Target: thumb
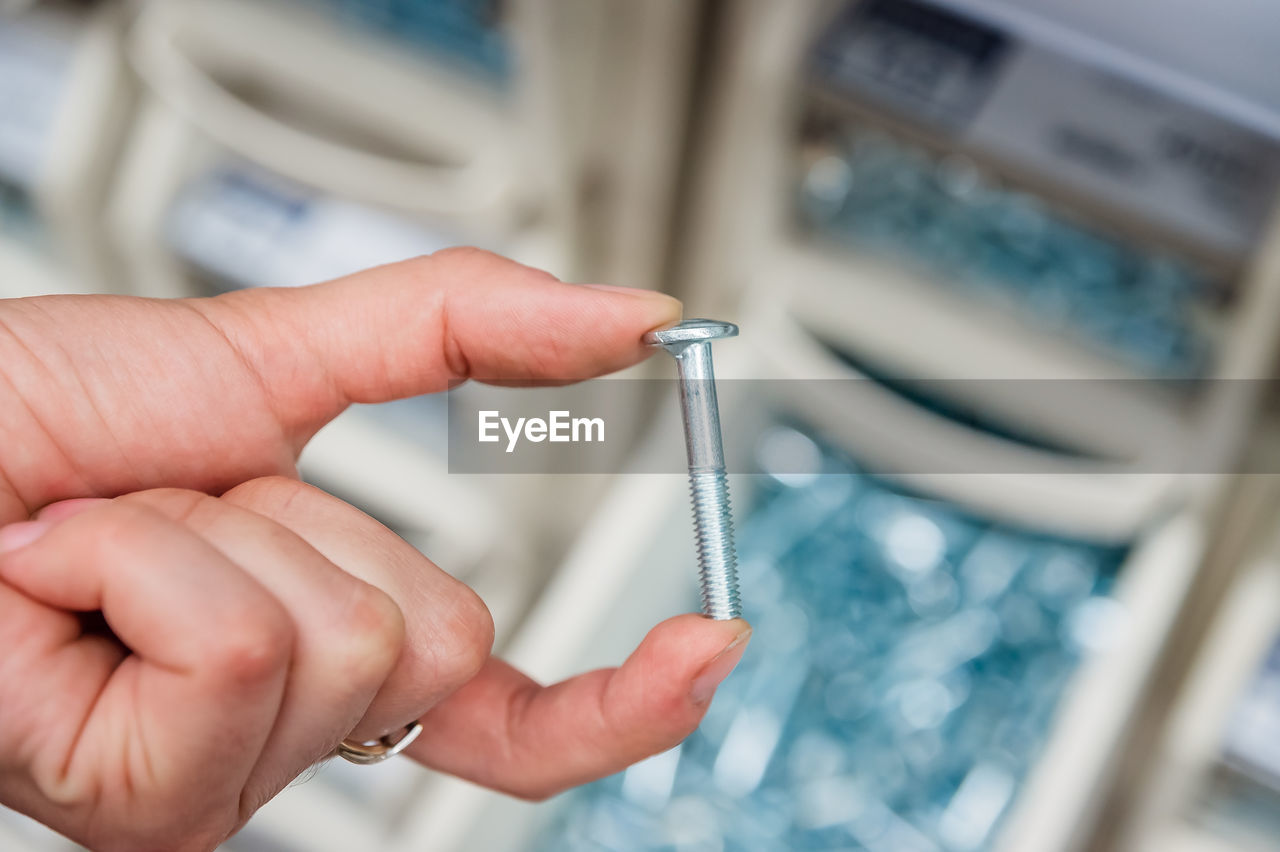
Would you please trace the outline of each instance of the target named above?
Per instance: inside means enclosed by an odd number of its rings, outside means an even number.
[[[494,657],[475,678],[425,716],[423,732],[407,752],[428,766],[522,797],[536,799],[620,770],[641,759],[673,747],[695,729],[707,709],[716,687],[728,676],[743,655],[752,630],[744,620],[715,621],[689,613],[669,619],[656,626],[619,668],[593,671],[545,687]]]
[[[493,383],[570,382],[613,372],[642,360],[649,353],[640,340],[644,332],[679,319],[681,307],[676,299],[653,291],[565,284],[549,274],[478,249],[450,249],[428,256],[380,267],[326,283],[303,288],[246,290],[194,304],[227,336],[258,374],[286,432],[305,432],[322,424],[352,402],[376,402],[444,390],[452,383],[470,378]]]

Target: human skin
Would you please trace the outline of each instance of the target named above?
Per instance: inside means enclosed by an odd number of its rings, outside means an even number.
[[[742,655],[749,626],[681,615],[657,625],[623,664],[544,687],[491,655],[493,623],[480,598],[370,517],[296,478],[296,457],[310,436],[347,406],[439,391],[465,377],[504,383],[581,380],[623,368],[646,357],[642,333],[680,317],[678,301],[649,292],[577,286],[479,250],[453,249],[307,288],[252,290],[204,300],[150,300],[102,296],[60,296],[0,302],[0,801],[97,850],[201,850],[214,848],[308,766],[326,757],[346,736],[368,741],[421,718],[426,730],[408,753],[423,764],[534,800],[611,772],[676,744],[698,724],[716,687]]]

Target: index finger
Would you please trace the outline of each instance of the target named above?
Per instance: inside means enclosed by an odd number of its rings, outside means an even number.
[[[215,299],[191,303],[223,332],[259,376],[283,426],[305,429],[323,423],[351,403],[372,403],[445,390],[453,383],[470,378],[492,383],[572,382],[609,373],[637,363],[652,351],[641,343],[644,332],[680,319],[681,302],[658,292],[592,285],[567,284],[546,273],[482,250],[454,248],[309,287],[237,291]]]
[[[654,628],[621,667],[594,671],[545,687],[493,657],[473,680],[422,718],[424,729],[407,753],[431,767],[522,798],[539,799],[608,774],[678,744],[700,723],[715,689],[739,661],[750,635],[750,627],[742,620],[715,621],[695,614],[671,618]]]
[[[680,302],[655,292],[565,284],[545,273],[479,250],[452,249],[304,288],[245,290],[210,299],[157,300],[112,296],[54,296],[0,302],[0,437],[7,451],[0,461],[0,521],[19,521],[39,506],[73,497],[112,496],[166,485],[216,493],[261,475],[292,474],[298,450],[322,425],[353,402],[377,402],[441,390],[466,377],[505,382],[578,380],[620,369],[646,357],[642,333],[680,317]]]

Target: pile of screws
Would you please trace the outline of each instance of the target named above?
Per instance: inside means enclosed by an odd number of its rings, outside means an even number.
[[[884,852],[987,849],[1046,737],[1064,688],[1082,656],[1104,649],[1122,630],[1127,613],[1108,593],[1125,549],[1059,539],[975,519],[946,504],[907,495],[860,473],[851,461],[794,429],[779,426],[765,434],[757,454],[756,494],[739,532],[743,608],[756,633],[739,668],[722,687],[701,727],[681,746],[571,795],[554,825],[535,847],[548,850],[751,850],[862,849]]]
[[[508,45],[500,28],[501,0],[318,0],[324,5],[333,9],[344,19],[373,30],[393,35],[459,63],[467,70],[499,80],[508,74],[511,59]]]
[[[942,285],[963,288],[1030,315],[1032,319],[1104,348],[1146,376],[1192,378],[1202,375],[1208,365],[1208,347],[1195,313],[1197,305],[1213,298],[1209,282],[1178,259],[1137,249],[1068,221],[1031,195],[1000,187],[966,159],[938,158],[878,134],[867,132],[826,140],[808,152],[799,190],[799,216],[805,225],[835,240],[913,264]]]

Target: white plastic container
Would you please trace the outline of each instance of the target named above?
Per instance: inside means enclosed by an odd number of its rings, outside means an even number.
[[[1275,288],[1273,274],[1243,253],[1217,263],[1233,270],[1227,284],[1236,294],[1211,322],[1216,351],[1206,380],[1191,396],[1153,393],[1139,383],[1149,376],[1072,337],[1036,323],[992,299],[976,298],[953,286],[945,271],[932,273],[850,246],[835,248],[802,232],[796,222],[798,122],[807,97],[808,48],[841,3],[774,4],[746,0],[728,5],[723,28],[727,49],[714,74],[714,108],[701,144],[693,204],[698,230],[683,261],[682,278],[706,311],[734,309],[744,291],[773,288],[795,291],[795,314],[808,331],[851,348],[853,354],[888,373],[937,379],[1079,379],[1113,384],[1112,405],[1141,407],[1179,432],[1211,435],[1226,460],[1247,429],[1238,400],[1226,399],[1233,383],[1214,380],[1258,378],[1274,337],[1270,315]],[[1021,17],[991,3],[948,3],[999,22],[1015,46],[1048,46],[1125,80],[1126,73],[1172,98],[1203,105],[1209,88],[1175,74],[1157,74],[1138,48],[1089,53],[1067,28],[1022,21],[1054,18],[1055,6],[1047,3]],[[1028,179],[1023,182],[1047,204],[1062,204],[1098,226],[1143,245],[1161,245],[1173,253],[1196,252],[1189,240],[1153,236],[1135,221],[1117,229],[1106,205]],[[1115,441],[1116,437],[1093,434],[1069,412],[1046,405],[1033,429],[1049,429],[1068,422],[1073,442]],[[1016,393],[1003,398],[992,381],[983,408],[1012,420],[1028,415]],[[851,113],[913,141],[924,140],[924,132],[903,130],[903,122],[850,107]],[[991,168],[1017,185],[1026,172],[992,157]],[[919,143],[924,150],[945,153],[947,141],[931,137]],[[952,147],[965,152],[967,136],[950,141]],[[1022,20],[1017,28],[1005,18]]]
[[[514,250],[528,244],[527,257],[561,269],[567,261],[564,229],[544,215],[532,229],[522,225],[530,206],[550,211],[556,204],[538,180],[549,171],[530,162],[539,143],[522,111],[528,92],[505,92],[486,82],[441,67],[371,34],[348,32],[327,16],[300,4],[188,1],[144,4],[130,34],[130,59],[143,80],[146,95],[112,205],[111,224],[121,251],[133,268],[136,291],[152,295],[197,294],[203,291],[176,261],[165,223],[182,188],[216,168],[241,163],[312,195],[316,204],[340,206],[348,218],[365,220],[350,239],[381,245],[385,261],[458,241]],[[420,243],[379,240],[382,231],[422,231]],[[352,257],[340,272],[351,271],[371,258]],[[546,83],[534,72],[529,86]]]

